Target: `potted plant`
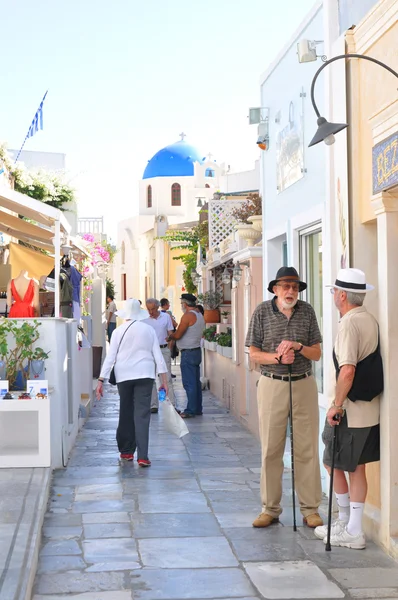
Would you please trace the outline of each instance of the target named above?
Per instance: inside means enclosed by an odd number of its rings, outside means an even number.
[[[223,356],[228,358],[232,358],[232,337],[230,329],[229,330],[229,331],[225,333],[220,334],[219,336],[218,343],[221,351],[220,352]],[[218,349],[217,347],[217,351],[219,351]]]
[[[216,291],[209,291],[198,295],[198,302],[204,306],[204,317],[205,323],[220,323],[220,318],[219,307],[221,303],[222,299],[222,294]]]
[[[248,196],[246,201],[238,208],[234,209],[231,213],[233,217],[237,222],[235,226],[239,236],[247,241],[247,246],[253,246],[255,241],[259,238],[262,230],[262,201],[261,196],[257,193],[253,193]]]
[[[217,345],[217,341],[216,325],[212,325],[212,326],[206,328],[203,333],[203,336],[205,340],[205,348],[211,351],[216,351]]]
[[[29,358],[29,379],[45,379],[45,361],[50,356],[41,347],[37,347],[33,349]]]
[[[228,313],[230,312],[225,310],[221,312],[222,322],[224,324],[228,324],[228,317],[230,313]]]
[[[33,322],[20,322],[10,319],[3,319],[0,325],[0,354],[5,361],[6,365],[6,374],[9,381],[9,389],[25,389],[27,379],[39,368],[37,362],[32,363],[35,365],[32,373],[31,366],[32,361],[39,361],[40,365],[39,377],[44,370],[44,361],[49,355],[41,348],[33,348],[33,344],[38,341],[40,323],[35,320]]]

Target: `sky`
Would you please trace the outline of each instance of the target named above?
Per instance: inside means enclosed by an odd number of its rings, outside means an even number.
[[[187,135],[186,141],[198,147],[203,156],[211,152],[219,164],[224,163],[236,171],[252,168],[259,153],[256,144],[256,126],[248,126],[248,107],[259,106],[261,75],[288,41],[314,4],[314,0],[114,0],[21,0],[16,2],[0,0],[0,37],[2,45],[2,67],[0,71],[0,141],[7,141],[10,148],[20,147],[45,91],[49,90],[44,107],[44,129],[28,140],[24,149],[66,153],[68,177],[77,191],[80,217],[104,216],[106,231],[115,242],[117,222],[137,213],[139,183],[148,160],[161,148],[178,140],[182,130]]]

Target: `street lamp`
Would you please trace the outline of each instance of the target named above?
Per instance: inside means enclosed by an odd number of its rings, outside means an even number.
[[[232,278],[235,282],[239,282],[241,280],[242,274],[242,268],[240,267],[239,260],[232,269],[229,268],[225,266],[225,267],[222,273],[222,283],[226,285],[230,284],[231,280],[231,274],[229,273],[232,273]]]
[[[334,135],[348,127],[348,124],[340,123],[331,123],[321,116],[315,101],[314,92],[316,80],[323,69],[330,64],[340,59],[355,58],[361,58],[377,64],[390,72],[398,78],[398,73],[382,62],[369,56],[358,54],[342,54],[328,60],[318,69],[314,76],[311,86],[311,101],[315,112],[317,116],[318,129],[308,147],[314,146],[322,141],[324,141],[326,145],[331,145],[334,143],[335,139]]]

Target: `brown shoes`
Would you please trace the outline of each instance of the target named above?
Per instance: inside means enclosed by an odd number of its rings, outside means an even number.
[[[318,513],[314,513],[303,518],[303,522],[307,527],[315,529],[316,527],[321,526],[323,525],[323,521],[319,514]]]
[[[260,513],[257,518],[253,521],[252,526],[258,528],[264,528],[279,522],[279,518],[272,517],[272,516],[266,513]]]

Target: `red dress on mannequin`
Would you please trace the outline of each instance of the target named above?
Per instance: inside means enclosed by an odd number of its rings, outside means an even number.
[[[11,306],[9,314],[9,318],[28,317],[34,317],[34,308],[33,304],[34,292],[34,281],[31,279],[23,299],[20,298],[14,284],[14,280],[11,281],[11,287],[12,295],[15,301]]]

